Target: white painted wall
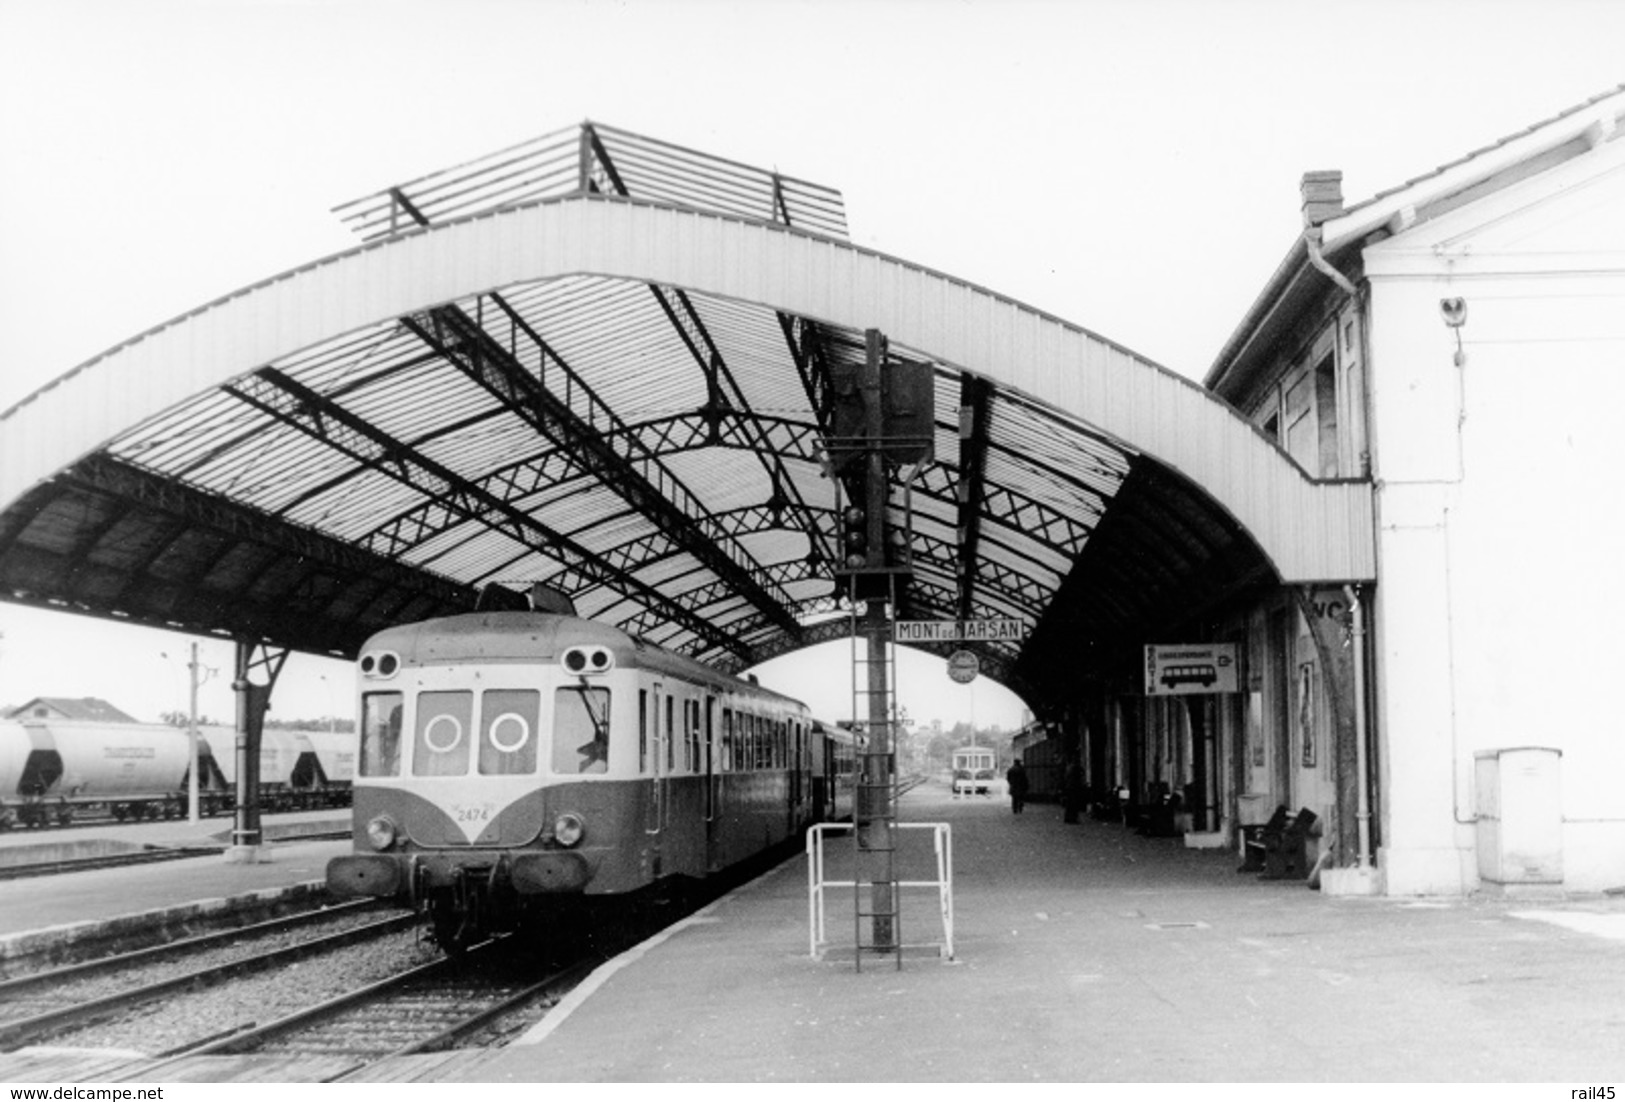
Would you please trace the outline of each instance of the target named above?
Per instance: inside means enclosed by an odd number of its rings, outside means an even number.
[[[1625,626],[1617,615],[1619,565],[1625,562],[1625,212],[1625,150],[1610,146],[1365,251],[1371,287],[1371,381],[1380,581],[1376,602],[1384,878],[1389,894],[1458,893],[1478,887],[1472,756],[1479,750],[1538,745],[1560,749],[1565,887],[1583,892],[1625,885],[1625,713],[1617,691],[1625,685]],[[1442,322],[1439,299],[1459,295],[1469,306],[1456,365],[1456,332]]]

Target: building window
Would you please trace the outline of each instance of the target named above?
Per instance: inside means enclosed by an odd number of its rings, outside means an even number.
[[[1318,471],[1319,477],[1332,478],[1339,474],[1339,461],[1340,445],[1338,437],[1338,422],[1335,369],[1332,356],[1328,354],[1316,367],[1314,380],[1316,417],[1318,422],[1318,466],[1311,469]]]

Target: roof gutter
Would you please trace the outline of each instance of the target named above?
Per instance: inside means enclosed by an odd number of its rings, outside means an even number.
[[[1446,167],[1337,216],[1324,220],[1320,248],[1334,253],[1348,243],[1385,226],[1396,217],[1403,218],[1407,208],[1416,209],[1477,184],[1524,161],[1556,149],[1579,138],[1591,149],[1614,136],[1617,118],[1625,108],[1625,91],[1614,91],[1583,106]]]
[[[1305,273],[1304,262],[1329,278],[1348,295],[1356,294],[1355,286],[1324,257],[1321,225],[1342,213],[1341,171],[1311,171],[1304,174],[1300,183],[1304,229],[1221,351],[1203,382],[1208,390],[1218,392],[1233,370],[1246,359],[1250,347],[1270,322],[1295,284]]]
[[[1417,210],[1460,193],[1518,165],[1577,142],[1576,154],[1610,141],[1619,131],[1618,122],[1625,109],[1625,85],[1526,131],[1346,211],[1342,209],[1340,191],[1335,184],[1341,174],[1308,172],[1302,180],[1305,230],[1300,239],[1308,264],[1332,280],[1344,293],[1355,294],[1353,284],[1324,259],[1380,230],[1401,231],[1415,220]],[[1250,345],[1301,270],[1296,243],[1221,351],[1203,382],[1209,390],[1216,392],[1246,354]]]

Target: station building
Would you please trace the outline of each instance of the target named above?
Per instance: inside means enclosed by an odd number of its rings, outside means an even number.
[[[1367,480],[1373,491],[1378,582],[1368,586],[1266,585],[1186,623],[1177,642],[1233,643],[1240,658],[1237,693],[1149,696],[1126,653],[1115,676],[1092,683],[1054,728],[1074,736],[1092,790],[1121,789],[1140,802],[1177,797],[1177,822],[1192,844],[1231,844],[1282,806],[1316,815],[1308,846],[1329,891],[1399,895],[1538,890],[1598,891],[1625,885],[1625,737],[1604,693],[1625,666],[1625,644],[1608,610],[1610,567],[1625,558],[1625,524],[1616,507],[1625,486],[1625,441],[1617,423],[1625,397],[1625,144],[1615,140],[1625,97],[1619,89],[1359,203],[1346,204],[1338,171],[1307,172],[1302,179],[1302,229],[1204,380],[1315,480]]]

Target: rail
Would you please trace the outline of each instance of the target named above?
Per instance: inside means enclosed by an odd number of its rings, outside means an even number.
[[[896,823],[895,830],[928,830],[932,832],[932,849],[936,874],[934,879],[924,880],[903,879],[896,882],[897,889],[936,888],[942,927],[942,941],[897,946],[899,954],[906,949],[925,947],[936,948],[943,959],[954,960],[954,933],[951,829],[947,822],[929,823]],[[825,892],[830,889],[856,889],[856,880],[829,880],[825,856],[825,835],[850,832],[855,829],[852,823],[818,823],[809,829],[807,837],[809,944],[811,957],[821,958],[827,950]]]

